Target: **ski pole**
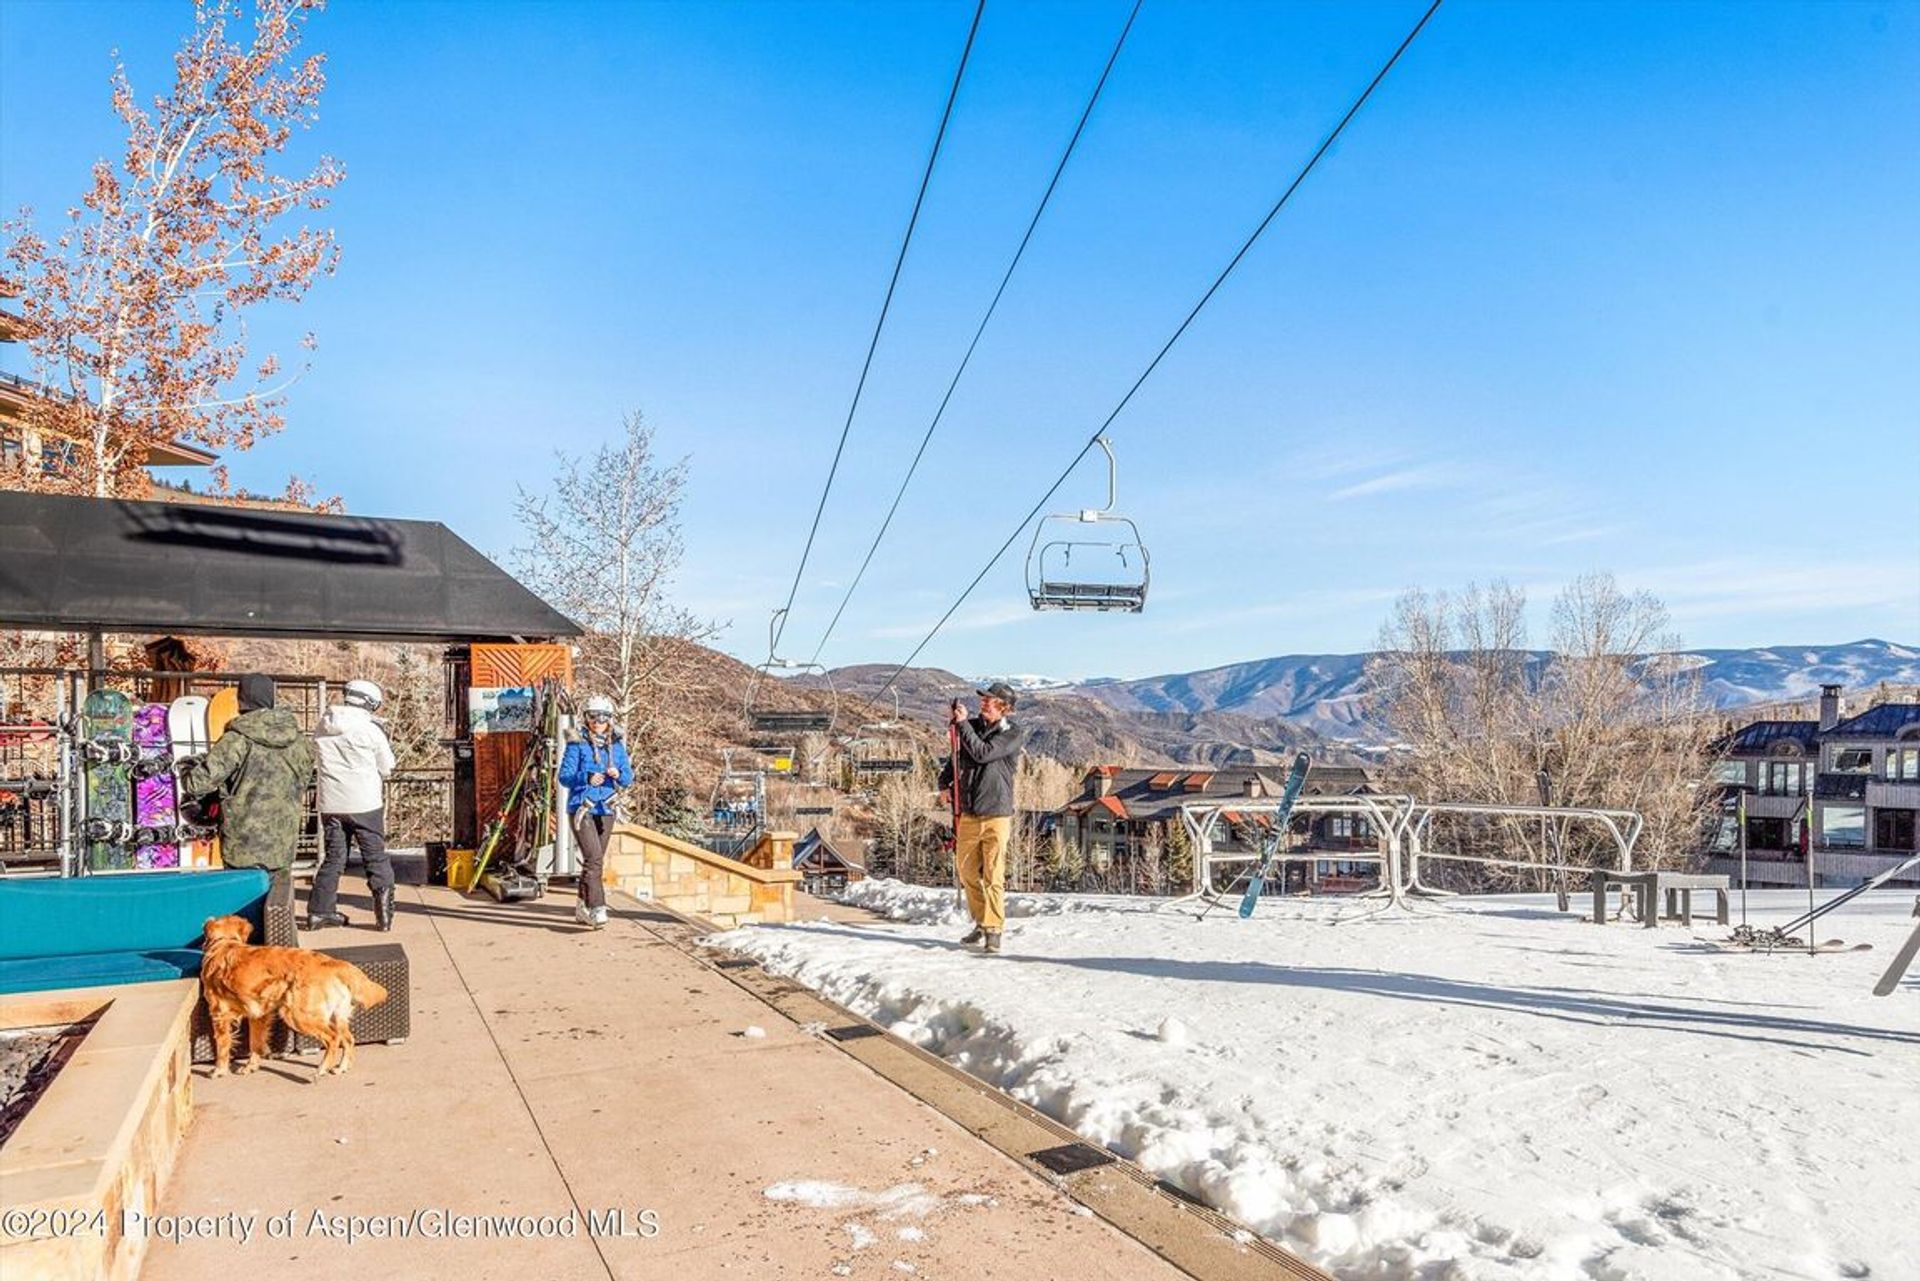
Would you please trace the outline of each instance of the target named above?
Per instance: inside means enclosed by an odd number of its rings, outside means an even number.
[[[958,850],[961,803],[958,724],[951,720],[950,714],[949,732],[950,752],[950,784],[949,788],[952,838],[950,847],[954,884],[957,898],[964,901],[965,893],[960,871]],[[958,709],[959,703],[955,699],[953,707]]]

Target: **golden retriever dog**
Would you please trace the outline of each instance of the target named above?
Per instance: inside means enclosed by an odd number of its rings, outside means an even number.
[[[387,1000],[388,991],[352,963],[298,948],[247,945],[252,923],[237,915],[207,919],[201,980],[212,1024],[215,1046],[214,1077],[227,1075],[235,1026],[243,1016],[248,1022],[248,1059],[237,1071],[247,1073],[259,1066],[275,1016],[282,1017],[293,1030],[321,1042],[324,1050],[318,1074],[345,1073],[354,1063],[354,1043],[349,1025],[355,1006],[374,1007]]]

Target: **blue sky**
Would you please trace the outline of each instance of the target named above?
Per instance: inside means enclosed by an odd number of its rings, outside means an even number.
[[[1116,426],[1121,507],[1139,520],[1154,557],[1155,597],[1143,617],[1032,615],[1016,559],[1001,565],[921,660],[971,674],[1144,675],[1282,653],[1365,649],[1398,591],[1508,577],[1541,607],[1570,575],[1601,568],[1665,598],[1690,646],[1920,638],[1920,4],[1546,4],[1451,0]],[[273,488],[295,471],[363,513],[440,519],[496,556],[514,547],[514,488],[546,474],[552,449],[587,451],[643,409],[667,454],[691,457],[680,599],[731,626],[723,646],[757,660],[769,611],[785,597],[972,10],[970,4],[377,4],[340,0],[314,21],[308,43],[330,55],[321,122],[299,147],[331,152],[349,171],[332,210],[343,266],[262,333],[317,332],[321,345],[281,437],[234,461],[241,481]],[[1097,424],[1415,19],[1420,3],[1147,3],[1095,116],[894,528],[825,657],[831,663],[899,661]],[[784,649],[811,652],[1054,165],[1128,7],[1122,0],[991,4]],[[0,11],[0,206],[59,210],[118,142],[105,82],[117,46],[141,89],[159,88],[190,6],[6,0]],[[1105,481],[1090,461],[1057,505],[1096,504]]]

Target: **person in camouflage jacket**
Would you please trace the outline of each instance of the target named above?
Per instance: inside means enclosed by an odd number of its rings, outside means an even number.
[[[270,677],[250,673],[239,680],[239,712],[207,755],[183,762],[178,773],[181,793],[199,798],[219,793],[222,862],[229,867],[261,867],[273,875],[276,891],[290,880],[290,868],[305,815],[305,794],[316,770],[312,746],[291,713],[275,707],[275,689]]]

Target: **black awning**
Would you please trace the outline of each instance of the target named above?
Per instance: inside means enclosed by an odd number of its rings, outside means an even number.
[[[0,492],[0,626],[30,630],[162,633],[436,643],[569,637],[581,629],[440,523],[211,506]]]

